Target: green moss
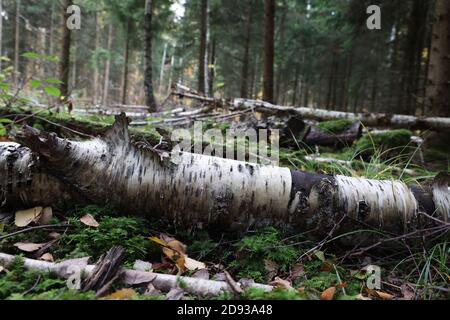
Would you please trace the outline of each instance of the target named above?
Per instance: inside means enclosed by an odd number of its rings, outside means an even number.
[[[393,130],[377,134],[372,135],[368,134],[359,139],[356,145],[356,149],[362,154],[366,156],[377,154],[401,154],[410,153],[412,147],[408,147],[411,141],[412,133],[410,130],[404,129],[400,129],[398,130]]]
[[[270,292],[265,292],[264,290],[252,288],[245,291],[241,298],[241,299],[246,300],[305,300],[307,299],[306,295],[294,290],[289,290],[275,289]]]
[[[342,120],[336,120],[323,122],[319,123],[316,127],[320,130],[327,133],[339,134],[350,128],[353,123],[352,121],[344,119],[340,119]]]

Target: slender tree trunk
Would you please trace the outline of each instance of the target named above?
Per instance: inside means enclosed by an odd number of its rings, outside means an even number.
[[[208,85],[211,96],[214,96],[214,87],[215,77],[216,71],[215,73],[216,63],[216,49],[217,41],[215,37],[213,37],[213,39],[211,43],[210,65],[209,69],[208,67],[209,73],[209,85]]]
[[[144,30],[145,37],[144,38],[144,44],[145,66],[144,84],[145,90],[146,100],[146,104],[149,108],[149,112],[157,112],[157,104],[154,95],[153,87],[152,64],[152,9],[152,0],[146,0],[145,5]]]
[[[264,7],[265,17],[264,21],[265,25],[264,38],[264,63],[263,93],[263,100],[270,103],[274,103],[274,48],[275,12],[275,0],[264,0]]]
[[[247,17],[245,30],[246,30],[245,34],[244,47],[244,56],[242,68],[241,85],[241,92],[240,96],[244,98],[248,98],[249,78],[250,53],[253,18],[253,12],[254,10],[253,1],[249,1],[248,10],[246,16]]]
[[[427,97],[432,113],[439,116],[450,116],[450,29],[450,1],[446,0],[436,0],[435,9],[435,15],[437,20],[433,27],[430,62],[429,69],[429,76],[427,92]]]
[[[199,65],[198,74],[198,91],[203,94],[206,94],[206,85],[205,87],[207,67],[205,63],[207,55],[207,50],[208,16],[208,0],[201,0],[200,31],[200,45],[198,65]]]
[[[121,103],[124,105],[128,104],[127,103],[128,81],[129,59],[130,39],[130,35],[132,23],[130,19],[127,22],[126,38],[125,42],[124,55],[124,62],[122,76],[122,84],[121,99]]]
[[[99,83],[99,64],[98,57],[95,62],[94,68],[94,72],[93,89],[94,90],[93,95],[93,100],[95,105],[99,103],[99,90],[100,92]],[[95,28],[96,32],[95,37],[95,53],[97,54],[100,47],[100,35],[101,31],[99,17],[99,13],[96,13],[95,18]]]
[[[0,0],[0,57],[4,56],[3,55],[2,45],[3,35],[3,14],[2,16],[3,9],[3,5],[2,1],[4,0]],[[0,74],[2,71],[2,62],[0,58]]]
[[[60,75],[61,87],[60,85],[61,96],[65,101],[69,95],[69,84],[70,62],[70,58],[71,36],[71,30],[67,27],[66,22],[70,15],[65,11],[69,6],[73,5],[73,0],[64,0],[63,6],[62,8],[63,12],[62,29],[62,45],[60,63]]]
[[[280,24],[280,33],[279,48],[278,50],[280,57],[283,57],[285,53],[284,51],[285,43],[285,28],[287,12],[287,5],[285,0],[283,2],[282,10],[282,14]],[[276,80],[275,95],[275,101],[278,101],[279,104],[283,104],[283,100],[279,98],[281,98],[281,86],[283,77],[284,67],[284,59],[280,59],[280,64],[278,67]]]
[[[50,21],[49,36],[49,51],[48,51],[51,56],[54,54],[54,40],[53,42],[54,34],[54,18],[55,6],[55,2],[52,2],[51,7]]]
[[[171,91],[172,84],[174,71],[175,59],[175,54],[173,54],[171,58],[170,70],[168,83],[167,84],[167,89],[166,93],[169,94]]]
[[[165,69],[165,65],[167,53],[168,43],[165,43],[163,51],[163,53],[161,61],[160,69],[159,88],[159,93],[161,94],[163,89],[163,85]]]
[[[292,105],[295,106],[297,101],[298,90],[299,84],[300,68],[298,67],[296,67],[295,72],[294,84],[292,100]]]
[[[112,49],[113,31],[113,27],[112,23],[109,23],[108,28],[108,35],[107,46],[108,56],[105,64],[104,81],[103,95],[102,102],[103,106],[107,106],[108,104],[109,88],[110,76],[111,54]]]
[[[18,82],[19,76],[19,64],[20,44],[20,10],[21,0],[17,0],[16,2],[15,21],[15,41],[14,62],[14,81],[17,85]]]

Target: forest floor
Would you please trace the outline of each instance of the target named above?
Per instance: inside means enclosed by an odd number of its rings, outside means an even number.
[[[254,289],[246,290],[238,296],[229,293],[212,299],[338,299],[343,300],[386,299],[450,299],[450,272],[448,235],[433,243],[423,243],[420,239],[410,242],[406,239],[392,241],[392,246],[377,247],[367,251],[357,244],[345,245],[340,241],[345,235],[330,235],[323,239],[312,238],[307,234],[292,234],[270,227],[249,231],[244,234],[226,234],[209,232],[202,230],[181,230],[171,229],[157,221],[142,220],[107,207],[73,205],[66,208],[53,208],[49,225],[70,224],[71,228],[55,230],[38,230],[5,238],[0,241],[0,252],[18,256],[15,263],[7,268],[0,267],[0,299],[96,299],[95,292],[79,292],[68,289],[65,281],[52,274],[25,270],[21,257],[58,261],[89,256],[93,263],[113,246],[118,245],[125,247],[127,254],[123,267],[133,269],[136,260],[150,262],[149,268],[157,273],[180,274],[180,270],[175,260],[154,239],[174,239],[183,244],[189,257],[206,264],[207,271],[183,271],[184,276],[224,280],[224,271],[229,272],[234,279],[274,285],[277,289],[270,293]],[[450,169],[448,160],[450,152],[447,142],[431,137],[420,149],[395,138],[395,133],[391,132],[380,138],[364,137],[353,145],[340,150],[320,148],[320,156],[344,160],[351,163],[318,163],[304,157],[317,154],[317,150],[302,145],[281,150],[281,165],[306,171],[379,179],[400,179],[408,183],[420,184],[435,176],[437,172]],[[112,122],[112,117],[93,116],[72,118],[63,114],[41,113],[32,124],[36,127],[61,133],[61,123],[90,123],[93,131],[101,129]],[[205,299],[190,295],[182,290],[176,294],[149,291],[146,286],[125,288],[115,284],[110,293],[100,299]],[[14,224],[14,211],[1,212],[0,237],[21,229]],[[381,267],[381,289],[369,289],[367,285],[371,275],[366,269],[370,264]],[[40,244],[49,242],[53,243],[44,251],[24,252],[18,244],[25,242]],[[159,136],[151,125],[136,130],[135,135],[142,135],[152,142]],[[6,133],[0,126],[0,134],[7,142]],[[407,174],[406,167],[415,171],[414,175]],[[361,149],[369,153],[361,157]],[[416,160],[420,152],[421,164]],[[86,217],[92,220],[86,224]]]

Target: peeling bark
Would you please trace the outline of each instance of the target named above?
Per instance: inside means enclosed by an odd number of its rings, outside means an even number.
[[[95,203],[110,204],[127,213],[156,218],[162,218],[173,224],[206,227],[218,227],[224,231],[241,230],[260,225],[293,226],[297,232],[314,229],[324,233],[344,216],[350,217],[350,229],[358,229],[363,224],[387,231],[402,234],[427,226],[436,220],[449,221],[449,182],[438,175],[434,188],[409,187],[399,181],[380,181],[358,178],[320,175],[271,166],[263,166],[195,154],[172,152],[170,156],[162,158],[150,148],[137,146],[131,143],[127,128],[128,121],[122,114],[104,136],[83,142],[63,140],[54,135],[27,127],[17,134],[17,140],[29,147],[43,159],[46,170],[79,190]],[[427,219],[420,213],[426,213]]]

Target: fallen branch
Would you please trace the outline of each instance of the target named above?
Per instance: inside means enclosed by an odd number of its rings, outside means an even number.
[[[218,296],[226,292],[234,292],[227,282],[201,279],[163,274],[127,269],[121,269],[122,276],[117,280],[126,285],[139,285],[151,283],[155,288],[164,292],[168,292],[182,283],[184,290],[193,295],[207,297]],[[79,259],[69,260],[58,263],[54,263],[24,258],[23,257],[24,267],[29,270],[36,270],[44,272],[50,272],[55,274],[62,278],[69,278],[76,270],[81,273],[85,273],[87,276],[91,275],[96,266],[87,264],[87,258],[83,259]],[[8,254],[0,253],[0,264],[6,267],[14,262],[16,257]],[[264,284],[250,283],[247,288],[256,288],[268,292],[272,291],[273,287]]]
[[[215,106],[228,109],[239,110],[251,109],[262,113],[279,114],[287,114],[298,115],[306,119],[310,119],[320,121],[326,121],[344,119],[360,122],[365,126],[372,127],[381,127],[404,128],[441,131],[442,130],[450,130],[450,118],[436,117],[420,117],[405,115],[401,115],[378,113],[352,113],[302,107],[291,107],[274,105],[263,101],[238,98],[230,99],[220,99],[202,96],[197,94],[184,92],[180,89],[173,94],[180,97],[192,99]]]

